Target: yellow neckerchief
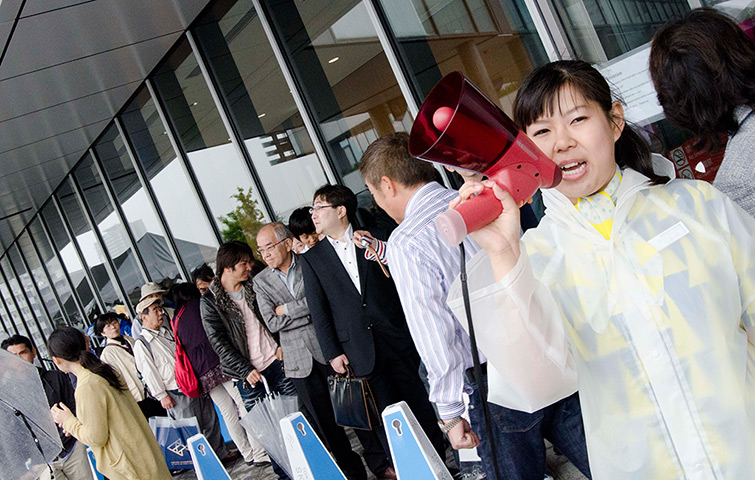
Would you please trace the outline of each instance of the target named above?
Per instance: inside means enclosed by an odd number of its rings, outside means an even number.
[[[617,165],[615,173],[608,185],[603,190],[588,197],[579,197],[575,206],[580,213],[596,228],[596,230],[608,240],[610,238],[615,210],[616,194],[622,178],[621,171]]]

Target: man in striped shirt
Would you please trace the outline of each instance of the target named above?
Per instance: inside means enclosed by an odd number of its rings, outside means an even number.
[[[371,144],[362,157],[359,169],[377,204],[400,225],[390,235],[387,246],[375,240],[373,245],[383,263],[389,264],[415,345],[427,369],[430,388],[429,398],[438,408],[442,428],[455,449],[480,447],[479,452],[488,478],[495,478],[489,443],[492,439],[486,438],[479,390],[470,372],[473,364],[469,337],[446,303],[449,288],[460,271],[460,253],[458,247],[448,245],[439,237],[434,224],[435,217],[447,210],[450,201],[458,196],[458,192],[445,188],[436,182],[437,174],[432,165],[412,157],[408,151],[408,134],[402,132],[386,135]],[[531,414],[506,408],[495,404],[490,405],[499,469],[504,478],[543,479],[545,467],[544,434],[571,457],[573,451],[586,452],[582,430],[578,400],[575,408],[557,403]],[[468,259],[481,249],[468,237],[463,242]],[[462,391],[470,395],[469,414],[471,425],[460,416],[464,413]],[[362,235],[371,240],[367,232],[355,232],[355,243],[360,247]],[[487,361],[480,351],[481,362]],[[582,458],[570,458],[579,462]]]

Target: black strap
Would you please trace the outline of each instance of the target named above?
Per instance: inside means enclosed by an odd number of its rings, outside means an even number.
[[[487,401],[487,391],[480,362],[472,318],[467,280],[466,267],[466,254],[463,242],[459,245],[460,249],[460,278],[466,315],[468,324],[469,334],[473,360],[474,375],[480,394],[486,426],[486,432],[488,439],[488,444],[490,448],[491,460],[494,469],[495,479],[490,480],[501,480],[497,459],[496,445],[494,439],[488,402]]]

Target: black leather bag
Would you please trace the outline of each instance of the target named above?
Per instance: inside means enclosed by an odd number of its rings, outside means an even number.
[[[365,378],[356,378],[348,365],[346,375],[328,376],[329,392],[336,422],[340,426],[366,430],[371,430],[381,426],[382,422],[368,382]]]

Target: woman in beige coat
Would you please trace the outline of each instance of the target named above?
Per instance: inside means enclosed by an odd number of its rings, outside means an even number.
[[[66,431],[91,448],[94,454],[99,472],[113,480],[170,480],[171,476],[159,446],[137,404],[112,367],[101,362],[97,357],[87,350],[83,333],[72,327],[62,327],[53,332],[48,341],[48,349],[53,360],[61,371],[74,374],[77,378],[75,397],[77,408],[76,416],[62,403],[52,406],[51,411],[54,421]]]

